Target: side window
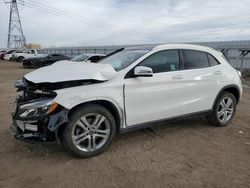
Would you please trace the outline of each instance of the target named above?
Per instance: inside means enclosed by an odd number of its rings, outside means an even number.
[[[215,66],[221,64],[217,61],[219,60],[216,60],[213,56],[208,53],[207,53],[210,64],[210,66]]]
[[[209,64],[207,56],[205,52],[198,51],[194,50],[182,50],[183,57],[184,63],[185,70],[186,69],[196,69],[209,67]]]
[[[31,54],[35,54],[35,51],[33,50],[31,50]]]
[[[157,73],[173,71],[179,70],[179,57],[178,50],[167,50],[163,51],[157,52],[156,53],[150,56],[144,60],[138,65],[140,66],[144,66],[152,68],[153,72],[153,73]]]

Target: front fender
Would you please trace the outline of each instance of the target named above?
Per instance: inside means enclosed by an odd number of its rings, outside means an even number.
[[[105,101],[110,103],[116,108],[118,112],[120,117],[124,117],[124,107],[123,90],[123,86],[120,84],[115,84],[106,82],[102,82],[104,83],[93,84],[68,88],[56,90],[54,91],[58,94],[57,95],[54,99],[55,103],[56,102],[65,108],[69,110],[70,110],[75,107],[82,104],[97,101]]]

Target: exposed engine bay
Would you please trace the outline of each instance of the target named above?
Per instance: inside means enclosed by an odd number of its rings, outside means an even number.
[[[36,99],[43,98],[52,98],[56,97],[56,92],[53,91],[57,90],[71,87],[75,87],[83,85],[87,85],[97,83],[99,83],[103,81],[93,80],[80,80],[68,81],[52,83],[39,83],[37,84],[30,81],[25,78],[21,78],[23,79],[17,80],[14,84],[15,88],[17,88],[17,92],[22,92],[17,98],[17,103],[25,102]]]

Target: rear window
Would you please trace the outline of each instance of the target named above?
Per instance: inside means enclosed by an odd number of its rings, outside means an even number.
[[[209,67],[209,62],[206,53],[204,52],[193,50],[182,50],[183,57],[184,63],[185,70],[186,69],[196,69]]]
[[[215,66],[221,63],[217,62],[219,61],[215,59],[212,55],[208,54],[207,53],[210,64],[210,66]]]

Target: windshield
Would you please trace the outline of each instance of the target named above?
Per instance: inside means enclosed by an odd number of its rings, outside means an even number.
[[[82,55],[79,55],[71,59],[71,61],[78,62],[83,61],[88,58],[88,56],[84,54],[80,54]]]
[[[119,71],[127,67],[137,60],[138,59],[149,51],[150,50],[124,50],[106,58],[105,58],[98,63],[105,64],[109,64],[117,71]]]

